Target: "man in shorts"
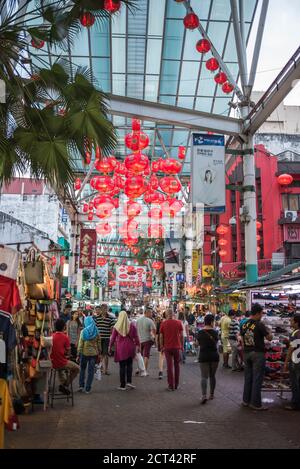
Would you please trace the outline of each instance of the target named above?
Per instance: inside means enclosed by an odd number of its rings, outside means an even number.
[[[97,306],[95,310],[96,315],[94,316],[94,320],[98,329],[101,341],[101,358],[103,366],[103,374],[109,375],[108,368],[109,357],[108,354],[109,343],[112,330],[115,322],[108,314],[108,307],[104,303],[101,307]]]
[[[140,339],[141,345],[141,352],[143,356],[144,360],[146,374],[145,375],[146,377],[148,374],[147,370],[148,370],[150,354],[151,348],[154,343],[154,339],[156,334],[156,327],[154,322],[152,319],[152,309],[148,307],[145,310],[144,316],[143,316],[136,321],[138,333]]]

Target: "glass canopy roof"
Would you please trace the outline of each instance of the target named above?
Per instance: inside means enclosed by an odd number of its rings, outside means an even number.
[[[132,13],[125,8],[111,19],[100,24],[95,23],[92,28],[82,30],[67,52],[57,48],[50,50],[47,44],[40,50],[33,49],[30,45],[30,53],[33,65],[41,66],[50,65],[58,58],[64,58],[71,62],[73,66],[89,66],[98,84],[105,92],[197,110],[222,115],[229,115],[230,111],[229,103],[231,96],[225,95],[213,79],[213,75],[205,67],[206,60],[211,57],[210,53],[203,55],[198,53],[195,46],[201,36],[198,30],[190,31],[185,29],[182,21],[186,13],[186,8],[173,0],[139,0],[137,9]],[[191,0],[191,5],[215,47],[223,58],[234,78],[238,79],[239,69],[229,0]],[[190,160],[189,149],[190,131],[166,125],[157,125],[152,122],[143,122],[143,129],[150,137],[151,144],[147,153],[157,159],[166,153],[157,136],[157,127],[170,156],[177,157],[178,145],[186,145],[187,154],[182,174],[188,175],[190,170]],[[114,116],[113,121],[118,129],[119,142],[116,155],[121,157],[127,153],[124,144],[124,137],[130,128],[131,120]],[[256,9],[259,0],[248,0],[244,2],[245,10],[246,32],[248,40]],[[85,170],[79,160],[77,164],[79,170]]]

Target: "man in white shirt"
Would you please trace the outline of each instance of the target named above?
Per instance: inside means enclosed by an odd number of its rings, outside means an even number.
[[[141,345],[141,352],[143,356],[145,365],[146,375],[148,375],[147,371],[149,363],[150,353],[151,348],[154,343],[154,340],[156,332],[156,327],[154,321],[150,318],[152,318],[152,308],[147,307],[145,311],[144,316],[138,319],[136,323],[137,325],[138,334],[140,339]]]

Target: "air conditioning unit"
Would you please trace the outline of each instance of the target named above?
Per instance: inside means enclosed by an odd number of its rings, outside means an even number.
[[[292,222],[296,221],[298,216],[297,211],[295,211],[285,210],[284,214],[286,219],[287,219]]]

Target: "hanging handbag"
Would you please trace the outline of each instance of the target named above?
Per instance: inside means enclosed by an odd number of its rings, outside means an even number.
[[[35,255],[35,250],[31,249],[29,253],[28,257],[24,265],[24,267],[25,281],[27,285],[38,284],[40,284],[44,282],[44,265],[42,261],[43,260],[36,260]]]

